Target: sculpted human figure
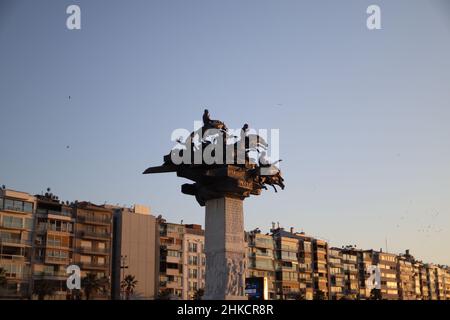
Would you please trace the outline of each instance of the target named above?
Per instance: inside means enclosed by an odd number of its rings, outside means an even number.
[[[245,290],[245,276],[246,266],[246,262],[245,260],[241,260],[239,266],[239,287],[238,285],[239,291],[239,295],[243,295]]]
[[[227,127],[226,127],[225,123],[219,120],[213,120],[210,118],[210,114],[208,110],[209,109],[205,109],[202,117],[203,123],[203,133],[208,129],[217,129],[225,131],[227,131]]]
[[[249,125],[246,123],[245,123],[242,128],[240,134],[240,138],[242,142],[245,142],[245,139],[247,135],[249,129]]]
[[[227,294],[231,295],[232,293],[233,295],[233,283],[234,279],[233,278],[233,261],[231,258],[227,258],[227,268],[228,272],[227,287]]]
[[[204,126],[209,126],[209,125],[211,121],[210,115],[208,109],[205,109],[202,117],[203,122]]]

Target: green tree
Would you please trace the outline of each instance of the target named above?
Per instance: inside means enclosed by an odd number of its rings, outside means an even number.
[[[129,300],[131,295],[133,294],[136,286],[138,282],[133,275],[127,275],[121,282],[121,288],[125,291],[126,299],[127,300]]]
[[[111,290],[111,286],[110,281],[108,277],[104,276],[105,277],[100,278],[100,292],[101,290],[103,294],[109,296]]]
[[[103,287],[102,279],[98,278],[96,274],[94,273],[88,273],[82,280],[82,285],[86,299],[86,300],[90,300],[92,294],[99,292]]]
[[[41,280],[34,282],[34,284],[33,293],[38,296],[38,300],[44,300],[46,296],[50,296],[54,295],[55,291],[55,290],[52,284],[48,281],[42,280]]]
[[[193,300],[202,300],[203,294],[204,296],[204,289],[202,288],[200,288],[195,291],[193,296]]]

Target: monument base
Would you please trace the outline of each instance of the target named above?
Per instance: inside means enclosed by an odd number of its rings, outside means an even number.
[[[247,265],[246,252],[247,249],[244,237],[243,200],[237,198],[225,196],[221,198],[206,201],[205,218],[205,243],[206,265],[206,276],[205,280],[206,284],[204,300],[246,300],[245,289],[245,282]]]

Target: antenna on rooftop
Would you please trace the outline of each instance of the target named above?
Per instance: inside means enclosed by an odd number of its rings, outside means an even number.
[[[387,254],[388,252],[388,240],[386,236],[385,241],[385,248]]]

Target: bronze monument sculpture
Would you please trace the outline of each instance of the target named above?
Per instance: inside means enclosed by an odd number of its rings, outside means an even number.
[[[193,183],[183,184],[181,189],[184,194],[193,195],[201,206],[205,206],[205,242],[206,264],[206,282],[205,299],[245,299],[245,282],[246,256],[244,236],[243,209],[243,200],[251,195],[260,195],[262,189],[267,189],[267,185],[271,186],[277,191],[276,185],[283,189],[285,185],[280,171],[275,165],[279,160],[274,163],[267,160],[266,153],[268,146],[267,142],[258,135],[249,133],[249,127],[246,123],[240,131],[239,136],[230,135],[224,122],[217,120],[212,120],[208,110],[204,110],[203,119],[203,126],[189,135],[183,143],[182,139],[177,140],[179,147],[172,149],[170,153],[164,157],[164,165],[147,168],[143,174],[149,174],[169,172],[176,172],[178,176],[192,180]],[[252,151],[257,154],[257,159],[252,159],[249,155]]]

